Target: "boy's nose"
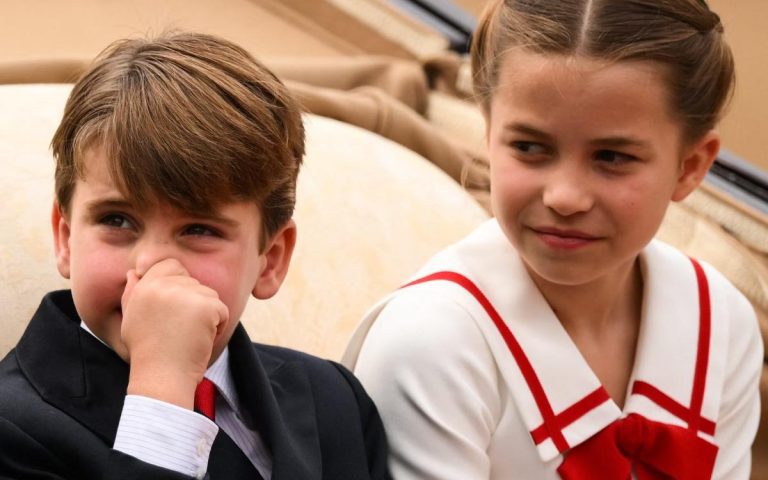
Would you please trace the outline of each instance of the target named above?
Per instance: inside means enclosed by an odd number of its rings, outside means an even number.
[[[172,241],[165,239],[143,239],[135,245],[133,253],[133,267],[139,276],[143,276],[152,266],[168,258],[178,258],[177,253]]]
[[[594,206],[594,198],[590,190],[589,180],[584,175],[580,175],[570,170],[565,170],[552,175],[546,182],[542,196],[543,204],[557,213],[562,216],[568,216],[588,211]]]

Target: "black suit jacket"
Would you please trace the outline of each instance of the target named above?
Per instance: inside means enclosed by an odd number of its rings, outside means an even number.
[[[17,346],[0,363],[0,479],[189,479],[189,477],[146,463],[112,449],[126,392],[129,368],[115,353],[81,328],[69,291],[58,291],[45,297]],[[385,434],[376,409],[356,379],[340,365],[287,349],[251,343],[241,324],[229,343],[231,369],[237,392],[246,411],[246,422],[258,431],[273,456],[273,480],[357,480],[389,478]],[[245,471],[241,473],[227,464],[212,469],[213,451],[208,476],[211,480],[247,478]]]

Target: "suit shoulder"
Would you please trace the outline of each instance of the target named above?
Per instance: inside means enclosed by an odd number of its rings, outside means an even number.
[[[351,393],[356,398],[365,397],[364,390],[355,376],[345,367],[339,363],[331,360],[321,358],[308,353],[284,347],[254,343],[254,347],[262,359],[267,357],[276,362],[276,368],[280,369],[283,365],[300,365],[307,375],[314,392],[319,398],[330,397],[338,398]]]
[[[281,360],[284,362],[298,362],[310,364],[310,365],[318,363],[328,363],[329,361],[308,353],[293,349],[274,345],[263,344],[254,342],[253,345],[254,349],[262,356],[266,355],[274,359]]]
[[[39,396],[22,372],[18,364],[14,349],[7,356],[0,361],[0,416],[6,416],[9,412],[18,413],[22,413],[28,410],[29,402],[35,400],[39,399]]]
[[[263,359],[265,355],[273,360],[277,360],[282,363],[300,363],[310,374],[315,375],[337,377],[344,372],[348,372],[345,368],[340,366],[338,363],[331,360],[321,358],[308,353],[288,348],[278,346],[255,343],[252,345]]]

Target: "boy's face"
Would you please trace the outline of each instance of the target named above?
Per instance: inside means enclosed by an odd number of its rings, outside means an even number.
[[[264,251],[260,253],[261,214],[254,202],[231,202],[216,208],[212,216],[201,216],[181,211],[164,202],[154,203],[140,211],[122,195],[108,173],[107,162],[103,149],[94,147],[85,153],[86,177],[77,181],[66,218],[54,205],[53,221],[58,267],[61,274],[70,280],[75,305],[81,318],[90,329],[127,361],[129,356],[121,335],[122,303],[128,271],[134,270],[142,278],[161,262],[170,260],[181,265],[183,273],[211,291],[228,309],[228,322],[215,335],[211,360],[215,360],[228,342],[251,294],[259,298],[268,298],[276,292],[286,273],[295,237],[295,231],[292,221],[268,241]]]

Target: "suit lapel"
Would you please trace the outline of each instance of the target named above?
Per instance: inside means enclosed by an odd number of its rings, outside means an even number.
[[[16,349],[19,365],[31,384],[47,402],[70,415],[102,438],[109,446],[113,445],[121,413],[128,380],[128,366],[118,355],[80,327],[80,320],[77,314],[69,291],[56,291],[45,296]]]
[[[260,433],[273,458],[273,480],[300,478],[309,480],[321,478],[322,469],[320,448],[312,390],[305,369],[297,362],[286,362],[262,349],[258,352],[248,337],[243,327],[239,324],[230,342],[230,367],[240,402],[247,411],[246,421]]]
[[[211,449],[208,466],[208,473],[212,479],[235,478],[248,478],[254,480],[263,480],[263,478],[253,464],[243,452],[226,433],[223,429],[220,429],[216,437]]]

